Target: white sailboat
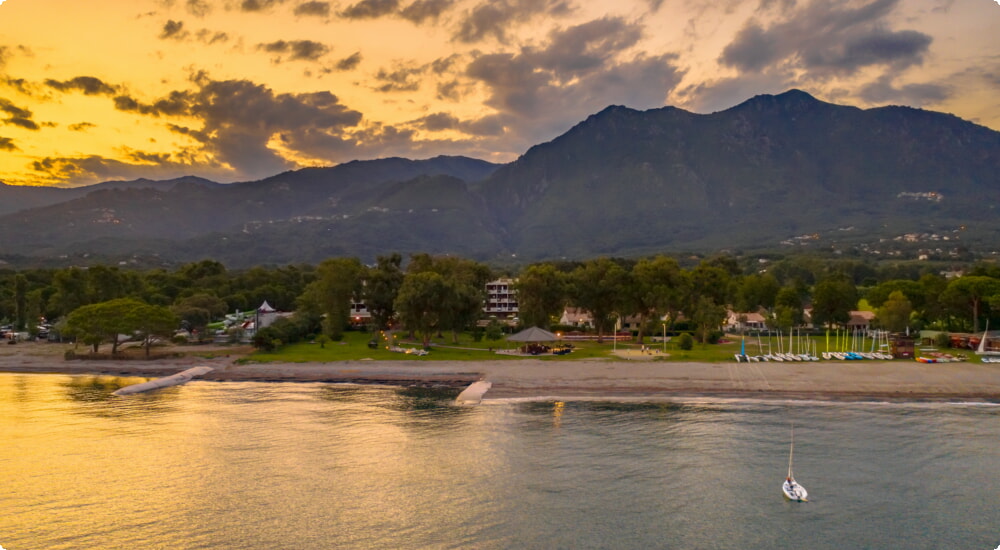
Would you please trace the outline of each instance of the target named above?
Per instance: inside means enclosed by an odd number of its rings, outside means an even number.
[[[782,485],[782,492],[787,499],[798,502],[806,502],[808,495],[807,491],[803,486],[796,482],[794,478],[792,465],[793,461],[794,441],[794,428],[792,426],[790,451],[789,456],[788,474]]]
[[[983,356],[982,362],[1000,362],[1000,352],[986,349],[986,345],[988,336],[988,323],[987,321],[986,329],[983,334],[976,352],[977,355]]]

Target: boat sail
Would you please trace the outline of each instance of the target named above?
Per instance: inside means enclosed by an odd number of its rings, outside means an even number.
[[[986,346],[988,337],[988,321],[987,324],[986,329],[981,337],[979,345],[975,353],[982,357],[981,361],[993,363],[1000,362],[1000,351],[987,350]]]
[[[782,491],[786,498],[792,501],[801,502],[806,502],[808,495],[807,490],[801,485],[794,480],[793,471],[794,431],[794,427],[792,427],[791,436],[791,442],[789,456],[788,474],[782,485]]]

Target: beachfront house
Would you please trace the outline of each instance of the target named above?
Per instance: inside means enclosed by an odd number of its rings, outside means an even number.
[[[758,312],[736,312],[730,309],[727,313],[727,318],[723,327],[726,332],[737,333],[741,333],[767,330],[766,319],[764,315]]]
[[[561,317],[558,324],[565,326],[584,327],[594,328],[593,318],[590,312],[582,308],[572,307],[565,307]]]
[[[846,326],[848,332],[852,332],[867,333],[872,327],[872,323],[876,315],[873,311],[850,311],[850,319]]]

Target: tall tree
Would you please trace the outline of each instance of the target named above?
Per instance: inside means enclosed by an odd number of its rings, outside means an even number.
[[[87,270],[88,292],[89,303],[103,302],[127,296],[132,291],[127,283],[129,279],[116,267],[111,267],[103,265],[94,265]]]
[[[74,336],[80,341],[92,346],[94,352],[98,352],[100,344],[107,342],[112,343],[112,354],[117,354],[119,344],[131,336],[138,328],[136,323],[137,319],[135,312],[146,306],[143,302],[130,298],[120,298],[114,300],[83,306],[71,312],[67,318],[66,328],[68,333]]]
[[[81,306],[91,303],[87,289],[88,281],[86,272],[76,267],[56,271],[53,275],[52,284],[54,291],[49,299],[49,309],[55,311],[58,316],[64,316]]]
[[[472,324],[481,316],[485,295],[485,284],[492,278],[488,267],[475,261],[454,257],[432,257],[425,255],[417,255],[408,267],[408,273],[426,272],[428,271],[440,274],[446,283],[439,307],[437,326],[438,330],[451,330],[453,341],[457,343],[458,333]]]
[[[710,296],[700,296],[692,316],[692,320],[697,328],[700,342],[707,343],[712,332],[721,326],[726,317],[726,308],[720,304],[716,304]]]
[[[691,317],[699,306],[700,297],[708,297],[714,303],[718,305],[725,305],[731,302],[731,294],[730,290],[731,276],[727,269],[707,261],[701,263],[689,272],[690,288],[690,293],[686,302],[685,314]]]
[[[628,306],[622,300],[628,272],[617,263],[607,258],[599,258],[593,260],[589,260],[572,272],[570,280],[571,284],[570,301],[575,305],[589,311],[593,318],[598,334],[598,342],[603,342],[603,335],[610,326],[612,314],[620,314]]]
[[[685,292],[685,281],[680,267],[675,259],[660,255],[650,259],[642,259],[632,266],[629,296],[631,303],[630,312],[640,318],[638,340],[642,344],[646,320],[656,314],[661,316],[672,315],[679,308]]]
[[[228,311],[228,306],[226,302],[215,296],[207,293],[199,293],[178,300],[170,309],[172,313],[185,323],[190,331],[201,336],[205,334],[207,325],[214,320],[223,317]]]
[[[24,274],[18,273],[14,279],[15,322],[15,326],[17,330],[24,330],[27,323],[27,304],[28,280]]]
[[[902,332],[908,326],[913,309],[912,304],[902,291],[896,290],[891,293],[888,298],[877,310],[877,318],[880,324],[883,328],[892,332]]]
[[[955,304],[969,311],[971,308],[972,330],[976,332],[980,331],[979,324],[980,309],[984,302],[988,304],[990,298],[1000,293],[1000,280],[984,276],[963,276],[949,282],[942,298],[945,302]]]
[[[146,357],[150,355],[151,346],[160,338],[167,339],[172,336],[177,329],[179,320],[177,316],[166,307],[142,303],[132,309],[129,314],[131,327],[142,341]]]
[[[786,329],[801,325],[804,321],[803,298],[800,290],[793,286],[785,286],[780,289],[775,300],[775,307],[770,324],[771,328],[782,329]]]
[[[772,274],[754,274],[746,275],[740,280],[734,305],[737,310],[743,312],[750,312],[762,307],[769,310],[773,308],[780,288],[778,281]]]
[[[846,275],[838,274],[823,279],[816,284],[813,294],[813,301],[812,320],[814,325],[823,325],[830,326],[834,324],[846,324],[850,319],[850,311],[857,307],[857,291],[852,281]]]
[[[394,253],[388,256],[379,256],[374,267],[365,269],[363,295],[366,306],[372,317],[372,321],[376,329],[385,329],[390,325],[396,313],[395,302],[404,278],[404,274],[401,268],[402,259],[399,253]]]
[[[396,306],[403,326],[421,336],[424,347],[428,347],[433,333],[438,327],[441,320],[441,304],[445,301],[448,290],[446,280],[439,274],[432,271],[409,273],[405,276],[400,288]]]
[[[565,305],[566,295],[566,276],[551,263],[532,264],[524,269],[515,283],[515,288],[517,292],[518,314],[524,326],[536,326],[547,329],[551,326],[552,318],[559,315]]]
[[[893,292],[901,292],[916,310],[922,308],[925,301],[925,296],[923,288],[919,282],[911,280],[905,280],[895,279],[882,282],[869,289],[864,296],[868,303],[873,307],[877,308],[883,305]]]
[[[918,281],[921,291],[923,307],[918,309],[917,315],[924,321],[928,323],[942,323],[947,317],[947,308],[945,302],[941,299],[948,285],[947,279],[939,274],[925,274],[920,276]]]
[[[350,319],[350,309],[352,302],[361,296],[361,290],[363,267],[359,260],[352,258],[337,258],[323,261],[317,268],[317,279],[307,286],[299,301],[303,308],[317,307],[325,316],[323,323],[324,334],[334,340],[342,339],[344,330]]]

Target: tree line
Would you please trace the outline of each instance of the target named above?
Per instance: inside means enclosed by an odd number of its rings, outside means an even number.
[[[765,263],[722,255],[695,259],[659,255],[640,259],[598,258],[582,261],[538,262],[515,271],[499,271],[477,261],[452,256],[410,255],[405,262],[399,254],[388,254],[368,266],[353,258],[332,258],[317,265],[294,265],[231,271],[212,259],[190,263],[174,269],[130,270],[116,266],[0,271],[0,319],[17,330],[33,332],[41,318],[66,323],[77,313],[74,323],[64,326],[90,343],[110,340],[94,334],[130,333],[120,324],[100,329],[81,329],[96,313],[122,321],[131,319],[133,332],[164,331],[169,324],[203,332],[210,321],[233,311],[252,311],[266,300],[277,309],[298,312],[258,335],[257,344],[266,345],[319,335],[338,340],[350,324],[350,303],[360,301],[368,307],[372,329],[399,328],[412,332],[426,344],[435,333],[450,332],[454,338],[482,318],[486,282],[503,275],[515,278],[521,325],[551,328],[567,305],[589,310],[598,334],[609,334],[618,318],[639,318],[639,339],[667,319],[670,324],[681,318],[700,340],[707,340],[724,321],[728,308],[738,312],[763,311],[771,328],[784,329],[802,324],[808,307],[815,326],[834,326],[846,323],[862,297],[876,312],[879,326],[893,331],[928,328],[946,331],[979,331],[989,321],[993,327],[1000,316],[1000,267],[989,262],[967,266],[962,275],[950,278],[920,263],[876,265],[860,261],[794,256],[773,259]],[[135,328],[138,318],[157,319],[157,327]],[[145,315],[125,315],[125,311],[145,311]]]

